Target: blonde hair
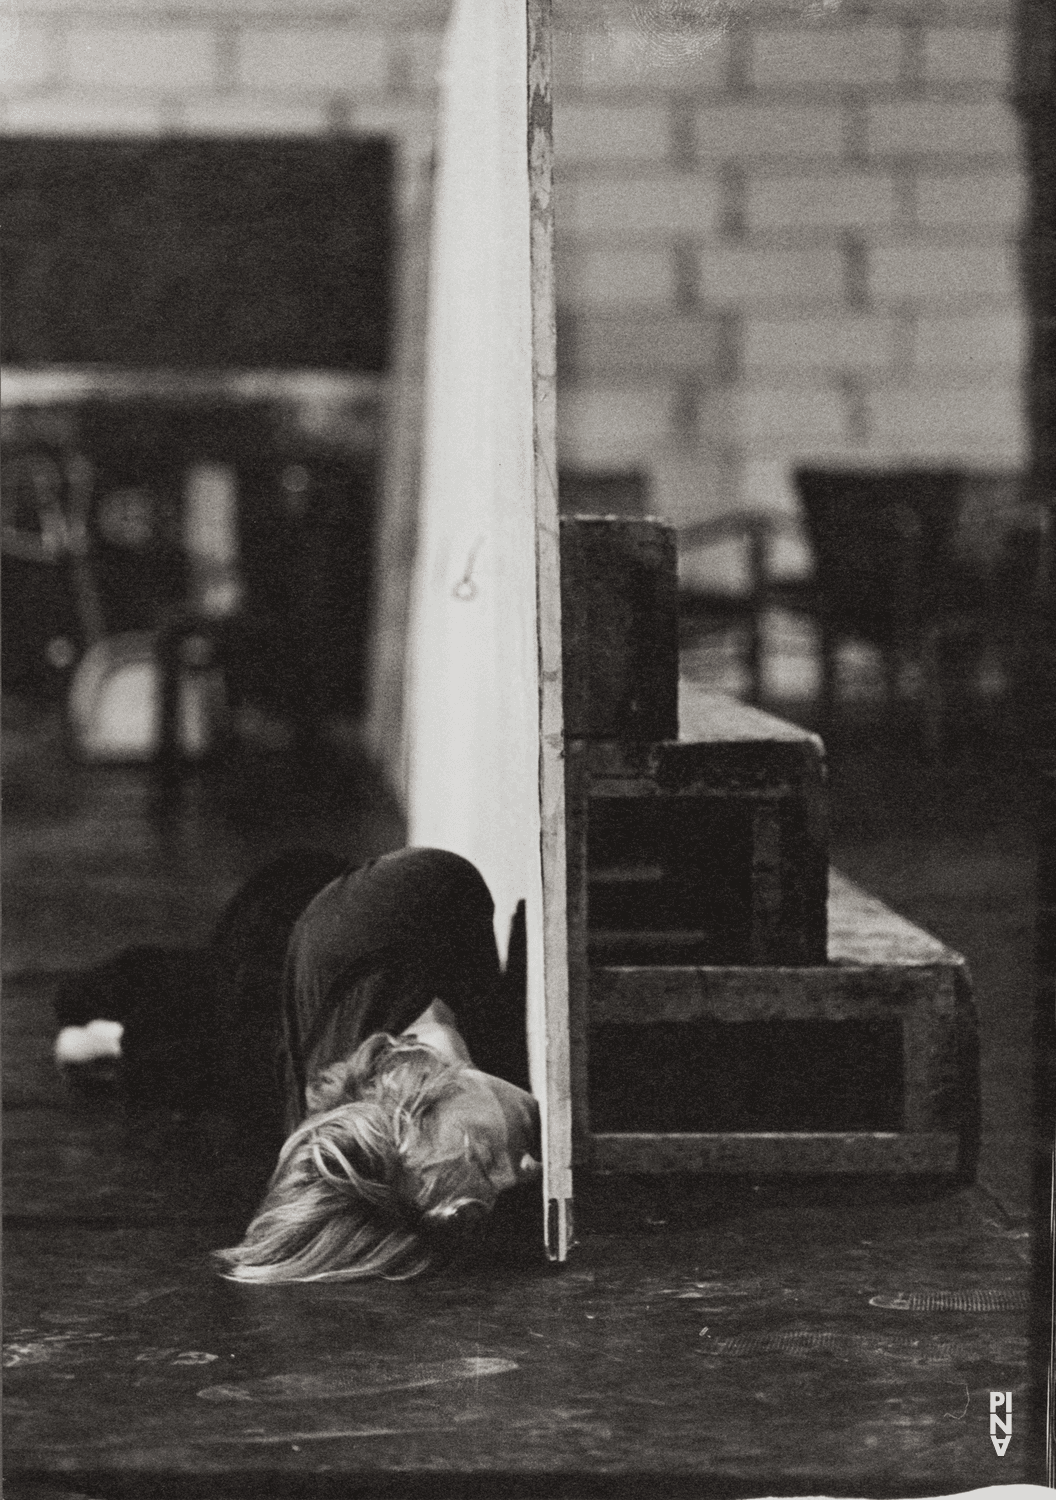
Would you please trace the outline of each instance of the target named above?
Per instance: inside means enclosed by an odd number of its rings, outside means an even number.
[[[471,1140],[458,1158],[430,1159],[425,1124],[431,1111],[457,1089],[457,1070],[424,1043],[398,1040],[379,1032],[365,1041],[351,1058],[313,1079],[307,1094],[311,1114],[287,1139],[261,1205],[238,1246],[215,1252],[229,1279],[253,1282],[348,1280],[376,1276],[405,1279],[422,1272],[437,1256],[454,1254],[488,1214],[490,1201],[468,1190],[481,1180]]]

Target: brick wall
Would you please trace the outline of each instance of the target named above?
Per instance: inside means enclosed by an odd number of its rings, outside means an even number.
[[[1025,195],[1015,117],[1009,104],[1013,17],[1005,0],[729,0],[735,23],[709,33],[680,29],[686,8],[631,6],[628,0],[558,0],[556,46],[561,459],[583,467],[643,466],[651,477],[655,507],[676,520],[745,503],[789,507],[788,472],[794,460],[881,464],[959,460],[984,469],[1017,467],[1025,448],[1019,381],[1025,341],[1014,248]],[[6,76],[0,130],[78,134],[387,132],[396,139],[409,204],[431,147],[442,0],[23,0],[0,53]]]
[[[327,131],[385,131],[411,146],[425,147],[431,139],[439,31],[446,7],[438,0],[387,0],[384,6],[356,0],[211,0],[21,0],[0,38],[3,101],[0,126],[4,131],[61,134],[309,134]]]
[[[677,520],[747,504],[792,508],[788,471],[797,460],[869,465],[958,461],[975,468],[1008,470],[1022,463],[1025,443],[1020,385],[1026,335],[1017,277],[1016,240],[1025,197],[1017,122],[1009,101],[1014,16],[1004,0],[887,0],[801,5],[756,0],[724,31],[692,37],[657,19],[650,42],[631,10],[593,5],[592,20],[558,36],[557,141],[563,458],[572,464],[640,464],[651,474],[655,508]]]

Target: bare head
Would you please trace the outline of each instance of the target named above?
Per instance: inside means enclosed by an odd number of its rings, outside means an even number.
[[[414,1029],[398,1038],[379,1033],[367,1039],[348,1060],[315,1079],[308,1089],[309,1116],[285,1142],[265,1198],[238,1246],[217,1253],[229,1278],[262,1283],[296,1280],[340,1280],[379,1276],[406,1278],[423,1270],[439,1255],[450,1254],[488,1216],[500,1192],[539,1174],[531,1154],[538,1119],[535,1101],[524,1090],[475,1070],[456,1031],[457,1046],[430,1031],[426,1020],[419,1036]]]

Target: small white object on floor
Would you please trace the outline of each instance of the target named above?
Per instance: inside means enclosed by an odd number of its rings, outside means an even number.
[[[54,1045],[54,1056],[57,1065],[62,1066],[88,1063],[103,1059],[116,1059],[121,1057],[121,1041],[124,1029],[122,1024],[113,1020],[95,1019],[84,1026],[67,1026],[59,1032]]]

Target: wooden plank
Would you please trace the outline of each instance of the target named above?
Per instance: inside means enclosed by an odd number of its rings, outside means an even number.
[[[569,1010],[570,1068],[572,1098],[572,1152],[574,1165],[585,1162],[589,1155],[590,1116],[589,1107],[589,1014],[590,970],[588,944],[588,870],[587,853],[589,770],[586,742],[569,738],[566,743],[566,818]]]
[[[526,902],[529,1052],[533,1086],[543,1115],[544,1181],[550,1254],[567,1253],[571,1181],[560,633],[554,401],[549,0],[456,0],[447,34],[431,264],[420,524],[407,662],[407,804],[410,841],[455,850],[479,866],[496,902],[496,936],[503,951],[517,904]]]
[[[739,889],[747,866],[751,891],[750,919],[734,942],[711,943],[685,955],[684,961],[772,964],[821,964],[826,958],[826,916],[828,857],[823,763],[815,737],[800,732],[761,740],[737,738],[732,727],[726,737],[696,742],[639,743],[598,739],[588,742],[589,794],[597,818],[620,826],[633,822],[645,842],[639,850],[629,834],[621,858],[638,865],[646,856],[662,865],[667,878],[693,879],[700,887],[702,906],[708,902],[707,891],[728,892]],[[650,839],[648,828],[672,832],[663,849]],[[612,851],[602,854],[592,845],[590,859],[604,858],[606,869],[616,861]],[[750,721],[762,732],[771,720],[753,711]],[[695,874],[679,873],[679,859],[695,865]],[[743,725],[739,707],[729,714],[731,724]],[[623,962],[634,961],[633,949],[623,951]],[[635,925],[625,913],[621,928]],[[734,930],[727,921],[724,932],[731,939]]]
[[[778,805],[769,801],[754,804],[751,821],[751,939],[751,958],[757,964],[765,964],[781,954],[787,891],[801,873],[802,859],[782,859],[782,822]],[[801,856],[803,851],[797,846],[795,853]]]
[[[554,257],[552,45],[551,0],[527,0],[527,158],[530,219],[530,281],[537,670],[538,692],[538,786],[540,833],[542,922],[529,929],[529,974],[538,976],[529,989],[529,1039],[535,1088],[544,1092],[543,1123],[545,1238],[549,1257],[564,1262],[572,1241],[572,1137],[569,1020],[569,976],[562,651],[556,409],[557,369]]]
[[[837,1132],[770,1133],[772,1132],[704,1134],[597,1134],[592,1137],[591,1169],[600,1173],[742,1173],[751,1175],[892,1173],[954,1174],[959,1164],[960,1140],[955,1133]]]
[[[668,740],[678,736],[678,627],[676,543],[673,529],[659,521],[606,516],[565,516],[561,519],[561,585],[564,634],[564,704],[566,733],[573,738],[619,737],[640,741]]]
[[[941,970],[945,1002],[919,1008],[907,1016],[904,1028],[904,1127],[912,1132],[954,1128],[970,1119],[978,1102],[978,1054],[974,1011],[961,991],[962,977],[957,967]]]
[[[656,741],[598,740],[592,744],[591,761],[595,795],[609,796],[674,795],[772,799],[797,794],[805,786],[820,780],[822,763],[811,737],[757,740],[731,738],[694,741]]]
[[[590,976],[590,1023],[638,1026],[708,1020],[732,1023],[778,1019],[834,1021],[884,1019],[921,1012],[925,1029],[939,1017],[953,1019],[955,1000],[948,970],[940,966],[896,966],[882,964],[854,966],[735,966],[593,967]]]
[[[777,742],[810,745],[818,758],[824,758],[824,745],[818,735],[724,694],[707,691],[696,683],[682,678],[679,684],[679,738],[689,743]]]

